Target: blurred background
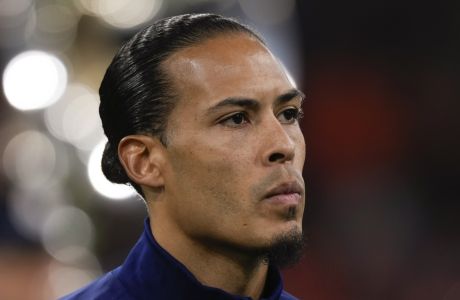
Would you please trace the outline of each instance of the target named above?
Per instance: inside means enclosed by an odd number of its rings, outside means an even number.
[[[284,272],[286,289],[301,299],[332,300],[364,299],[451,300],[460,299],[460,203],[458,195],[460,172],[459,108],[460,84],[460,2],[370,1],[220,0],[0,0],[0,70],[1,74],[0,117],[0,300],[54,299],[76,289],[121,263],[140,233],[146,213],[143,202],[128,187],[109,184],[104,178],[99,167],[104,138],[98,114],[98,88],[105,70],[121,43],[152,21],[175,14],[198,12],[213,12],[237,18],[253,27],[263,35],[274,54],[279,57],[307,97],[302,124],[307,145],[307,158],[304,173],[308,193],[304,227],[308,237],[308,246],[301,263]]]

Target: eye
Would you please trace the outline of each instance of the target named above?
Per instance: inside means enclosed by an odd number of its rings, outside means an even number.
[[[225,126],[234,127],[238,127],[243,125],[249,122],[249,121],[245,113],[243,112],[239,112],[225,118],[219,122],[221,124]]]
[[[300,108],[290,108],[283,110],[278,116],[279,121],[284,124],[289,124],[293,123],[301,118],[303,114]]]

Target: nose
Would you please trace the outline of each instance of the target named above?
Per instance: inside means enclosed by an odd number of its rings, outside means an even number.
[[[275,119],[271,126],[267,126],[264,131],[265,141],[263,147],[263,163],[266,165],[272,165],[281,163],[285,163],[293,160],[295,155],[295,150],[296,146],[295,142],[288,132],[279,122],[275,117]]]

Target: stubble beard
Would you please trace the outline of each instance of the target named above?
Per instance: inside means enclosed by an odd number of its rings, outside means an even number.
[[[287,268],[292,266],[298,262],[302,256],[306,244],[304,234],[298,229],[294,227],[291,231],[285,232],[274,237],[269,244],[269,245],[262,254],[261,258],[265,264],[266,263],[281,269]]]
[[[306,245],[306,239],[300,227],[296,226],[289,230],[274,236],[267,245],[266,247],[259,248],[255,251],[256,255],[262,262],[281,269],[289,267],[297,263],[302,256]],[[253,192],[256,196],[260,194],[270,186],[274,179],[280,177],[280,173],[274,173],[260,184],[253,188]],[[303,211],[299,211],[299,208],[295,206],[290,206],[285,212],[283,217],[285,222],[295,221],[299,213],[303,215]]]

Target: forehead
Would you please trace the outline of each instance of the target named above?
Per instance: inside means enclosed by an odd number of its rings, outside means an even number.
[[[208,106],[225,98],[237,96],[249,97],[259,99],[282,92],[292,87],[282,67],[265,46],[248,34],[228,34],[209,39],[192,47],[181,49],[169,57],[163,64],[167,74],[171,77],[174,89],[178,94],[180,99],[186,99],[188,104],[192,104],[196,107]]]

